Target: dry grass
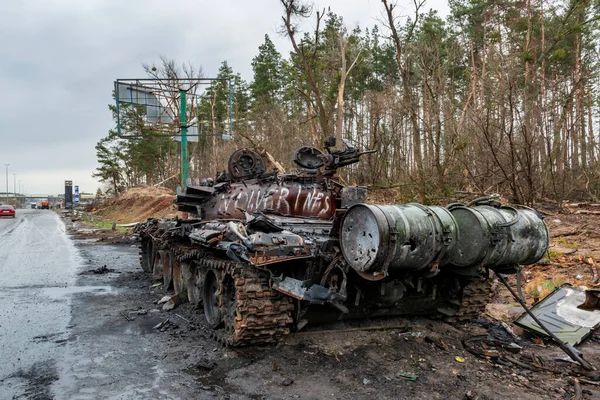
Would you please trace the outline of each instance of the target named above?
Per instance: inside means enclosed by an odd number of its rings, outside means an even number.
[[[527,281],[524,289],[524,293],[536,298],[544,298],[560,286],[565,283],[562,277],[556,277],[553,279],[548,279],[544,276],[537,276]]]
[[[156,218],[174,218],[177,214],[177,208],[174,203],[176,196],[171,190],[163,187],[136,187],[129,190],[117,198],[108,200],[94,211],[95,214],[101,215],[110,220],[117,221],[121,223],[142,222],[151,217]]]

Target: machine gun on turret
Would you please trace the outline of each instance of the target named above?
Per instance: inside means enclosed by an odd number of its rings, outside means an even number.
[[[321,172],[325,176],[330,176],[334,174],[337,169],[349,165],[359,162],[362,155],[377,152],[374,150],[360,151],[352,146],[348,140],[342,139],[346,148],[343,150],[334,150],[336,143],[336,138],[331,136],[323,143],[327,153],[324,153],[320,150],[311,146],[302,146],[295,150],[293,155],[293,159],[303,173],[314,174]]]
[[[336,138],[332,136],[327,139],[324,146],[328,153],[329,154],[323,154],[324,164],[325,170],[330,173],[333,173],[336,169],[359,162],[362,155],[369,154],[377,152],[377,150],[358,151],[347,139],[342,139],[342,141],[346,147],[344,150],[332,150],[336,144]]]

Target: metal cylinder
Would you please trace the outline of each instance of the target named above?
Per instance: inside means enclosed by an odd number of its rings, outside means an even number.
[[[356,204],[348,210],[341,225],[340,234],[340,247],[346,262],[363,277],[370,279],[374,276],[382,278],[391,270],[419,270],[437,263],[440,268],[447,268],[461,274],[475,274],[480,267],[487,267],[500,271],[513,271],[515,266],[535,263],[545,254],[549,244],[549,231],[541,216],[535,210],[521,206],[508,206],[494,207],[485,205],[470,207],[459,205],[452,206],[448,209],[435,206],[429,207],[414,203],[402,205],[380,205]]]
[[[456,221],[458,230],[457,243],[443,264],[458,267],[469,267],[484,266],[493,269],[499,267],[532,264],[539,260],[547,250],[549,243],[549,231],[543,220],[535,210],[526,207],[512,206],[493,207],[489,206],[478,206],[474,207],[460,206],[454,206],[450,210]]]
[[[455,219],[448,210],[442,207],[428,207],[418,204],[392,205],[380,205],[356,204],[348,210],[341,225],[340,242],[344,258],[352,268],[359,272],[385,272],[396,269],[418,270],[426,267],[441,259],[445,259],[455,244],[457,232]]]

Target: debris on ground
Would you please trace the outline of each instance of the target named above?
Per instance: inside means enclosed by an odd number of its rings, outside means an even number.
[[[586,304],[586,294],[585,290],[564,284],[531,308],[531,312],[555,335],[565,343],[573,345],[578,345],[600,326],[600,311],[594,308],[590,311],[579,307]],[[528,314],[524,314],[514,322],[525,329],[538,335],[549,336]]]
[[[101,274],[117,272],[114,269],[110,269],[106,266],[108,265],[103,265],[102,267],[95,269],[89,271],[95,274]]]
[[[583,304],[576,307],[582,310],[591,311],[600,310],[600,289],[586,289],[585,292],[585,300]]]
[[[171,329],[178,329],[179,327],[177,324],[173,323],[170,319],[166,319],[166,320],[154,326],[153,329],[157,330],[161,332],[164,332]]]
[[[166,311],[171,310],[175,308],[184,302],[184,300],[181,295],[177,294],[178,295],[169,295],[165,296],[156,302],[157,305],[163,305],[162,309]]]
[[[287,378],[285,379],[281,382],[282,387],[283,386],[289,386],[293,384],[294,382],[294,380],[289,378]]]
[[[165,311],[173,310],[177,305],[171,298],[168,302],[164,303],[163,308],[161,308]]]
[[[198,371],[203,372],[207,372],[211,371],[217,367],[216,363],[210,360],[206,359],[201,359],[196,362],[194,366]]]
[[[120,314],[121,315],[128,321],[131,322],[135,320],[136,319],[132,318],[125,313],[126,312],[121,311]]]
[[[418,379],[418,376],[414,374],[410,373],[401,372],[397,372],[395,376],[398,378],[406,379],[409,380],[414,381]]]
[[[79,275],[99,275],[111,273],[117,273],[117,274],[121,273],[121,272],[114,269],[110,268],[109,269],[107,265],[103,265],[102,267],[97,267],[99,268],[92,269],[85,271],[79,273]]]

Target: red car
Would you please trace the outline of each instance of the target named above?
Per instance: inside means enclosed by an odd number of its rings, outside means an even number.
[[[0,205],[0,217],[10,217],[15,218],[15,210],[13,206],[11,205]]]

